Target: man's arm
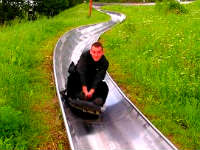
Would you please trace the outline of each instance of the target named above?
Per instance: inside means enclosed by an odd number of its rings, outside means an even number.
[[[87,63],[87,53],[83,53],[80,58],[77,65],[77,70],[80,76],[80,78],[82,86],[82,90],[86,98],[88,97],[88,93],[90,95],[87,88],[86,83],[86,77]]]
[[[85,96],[86,99],[88,94],[89,93],[86,85],[83,85],[82,88],[82,90]]]
[[[92,88],[95,89],[97,87],[98,83],[104,79],[106,72],[106,71],[108,68],[109,64],[107,60],[105,59],[104,63],[102,65],[97,72],[97,73],[92,84]]]
[[[87,58],[86,53],[83,53],[80,58],[77,65],[77,70],[80,76],[81,83],[82,85],[86,85],[86,77],[84,76],[86,76],[87,62]]]

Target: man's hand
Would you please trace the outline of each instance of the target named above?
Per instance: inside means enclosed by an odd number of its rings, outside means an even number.
[[[89,89],[91,90],[88,92],[87,98],[90,99],[93,95],[95,91],[95,89],[91,88],[93,89]]]
[[[82,90],[85,96],[86,100],[91,98],[93,95],[95,91],[95,89],[91,88],[93,89],[90,89],[89,93],[87,87],[88,86],[83,85],[82,88]]]
[[[86,99],[87,99],[88,92],[87,87],[88,86],[83,85],[82,88],[82,90],[84,94]]]

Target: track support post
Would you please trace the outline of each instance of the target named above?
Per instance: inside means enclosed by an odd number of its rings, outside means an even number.
[[[89,18],[91,16],[92,10],[92,0],[89,0]]]

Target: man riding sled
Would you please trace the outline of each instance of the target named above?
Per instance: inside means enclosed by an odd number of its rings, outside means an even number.
[[[94,43],[93,43],[90,50],[83,53],[80,58],[76,66],[72,62],[69,68],[69,72],[70,74],[68,78],[67,87],[67,96],[66,98],[71,106],[82,110],[90,113],[92,109],[92,111],[100,111],[99,108],[103,107],[104,104],[106,100],[106,98],[108,94],[108,88],[107,84],[103,81],[107,70],[109,65],[108,61],[104,55],[103,47],[101,43],[100,42],[96,42]]]

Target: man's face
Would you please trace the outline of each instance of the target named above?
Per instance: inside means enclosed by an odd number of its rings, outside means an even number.
[[[90,53],[92,57],[95,62],[99,61],[103,55],[104,54],[102,49],[103,48],[99,47],[92,46],[90,50]]]

